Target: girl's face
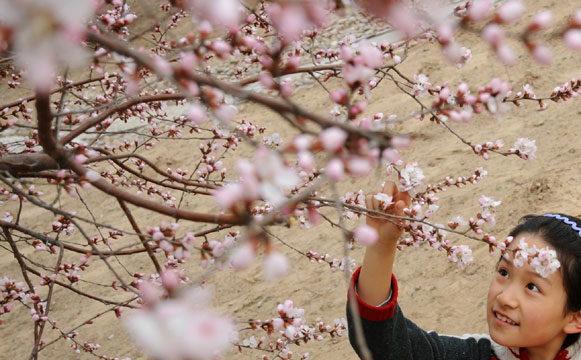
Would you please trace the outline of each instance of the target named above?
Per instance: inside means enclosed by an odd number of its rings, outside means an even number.
[[[487,319],[490,336],[496,342],[507,347],[526,348],[531,358],[535,353],[535,358],[553,358],[559,351],[568,332],[576,332],[571,324],[573,317],[573,313],[565,314],[566,294],[560,271],[555,272],[546,278],[542,277],[527,264],[521,267],[514,266],[511,260],[502,258],[490,285],[487,302]],[[509,248],[514,248],[523,236],[530,247],[535,246],[539,249],[549,246],[541,237],[525,233],[517,235]]]

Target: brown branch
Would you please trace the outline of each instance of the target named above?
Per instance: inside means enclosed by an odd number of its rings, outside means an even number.
[[[26,265],[13,239],[8,228],[4,226],[2,226],[5,238],[11,247],[13,254],[19,265],[21,269],[23,277],[29,288],[31,293],[35,293],[34,287],[26,272]]]
[[[116,165],[138,177],[161,186],[170,187],[179,190],[184,191],[183,187],[172,186],[147,176],[131,168],[119,161],[116,161],[119,159],[132,157],[144,162],[156,172],[161,175],[185,185],[205,188],[210,189],[216,189],[214,185],[191,181],[185,180],[186,179],[179,180],[168,177],[168,174],[164,172],[146,158],[138,154],[133,153],[129,154],[113,155],[109,152],[100,148],[95,148],[95,150],[108,156],[101,158],[97,158],[88,160],[87,163],[103,160],[112,160]],[[207,195],[212,195],[211,193],[203,191],[193,191],[196,193]]]
[[[35,289],[27,273],[27,267],[16,245],[8,228],[2,227],[4,235],[12,250],[13,254],[19,265],[22,274],[25,281],[29,288],[30,294],[35,294]],[[36,354],[37,352],[36,350],[40,341],[39,336],[39,322],[34,320],[34,338],[33,349],[30,358],[33,359],[37,358]],[[39,316],[43,314],[40,314],[38,305],[35,301],[33,304],[34,309]]]
[[[32,237],[39,240],[48,245],[48,244],[60,247],[62,245],[65,249],[76,253],[96,255],[93,251],[89,249],[85,249],[68,244],[60,242],[60,241],[46,235],[31,230],[20,225],[0,220],[0,227],[10,228]],[[100,252],[105,256],[128,255],[139,253],[146,251],[143,249],[135,249],[131,250],[103,251]]]
[[[17,177],[22,173],[31,172],[31,173],[46,170],[51,170],[58,169],[58,163],[52,158],[46,154],[42,153],[22,153],[24,154],[7,155],[0,158],[0,171],[5,171]]]
[[[48,317],[49,315],[54,288],[54,283],[51,282],[47,284],[49,288],[48,293],[45,302],[45,307],[44,316]],[[41,341],[46,322],[41,322],[40,326],[38,338],[35,342],[31,357],[38,358],[39,347],[40,341]],[[60,266],[63,258],[64,252],[64,247],[61,245],[58,258],[54,268],[54,272],[55,276],[58,275]]]
[[[69,85],[66,85],[62,87],[57,89],[51,90],[49,94],[53,94],[75,87],[84,85],[93,82],[98,82],[106,78],[102,76],[96,78],[83,80]],[[32,96],[22,99],[0,106],[0,111],[1,111],[7,108],[15,107],[20,105],[24,102],[28,102],[36,100],[36,96]],[[112,74],[111,77],[115,77],[118,75]]]
[[[173,208],[126,192],[111,184],[102,179],[91,182],[94,187],[116,198],[140,207],[177,219],[182,219],[196,222],[200,222],[220,224],[233,224],[240,225],[244,224],[247,220],[235,215],[227,215],[200,213]],[[64,168],[71,169],[77,174],[82,177],[86,177],[87,169],[83,166],[74,160],[71,152],[65,150],[56,140],[51,128],[52,116],[50,109],[49,96],[40,94],[42,95],[37,95],[36,109],[37,107],[39,142],[45,152],[54,159]]]
[[[30,236],[43,242],[43,243],[58,246],[62,245],[65,249],[76,253],[85,254],[97,255],[97,253],[90,249],[86,249],[67,244],[43,234],[31,230],[20,225],[0,220],[0,227],[3,227],[13,229]],[[125,250],[108,250],[99,252],[104,256],[118,256],[138,254],[147,251],[143,248],[135,248],[137,249]],[[232,227],[232,225],[226,225],[224,226],[217,226],[210,229],[201,231],[193,234],[197,237],[220,231]],[[158,248],[153,246],[152,250],[156,250]]]
[[[135,105],[142,103],[161,101],[182,100],[186,98],[186,95],[177,93],[178,94],[164,94],[144,96],[135,97],[125,102],[112,107],[106,110],[94,118],[89,119],[85,121],[76,128],[61,139],[60,144],[65,145],[92,127],[93,127],[105,120],[116,113],[127,109]]]
[[[123,201],[118,199],[119,204],[126,216],[134,230],[137,234],[155,267],[158,274],[162,275],[162,269],[154,254],[152,249],[148,243],[148,239],[145,238],[129,209]]]
[[[58,285],[76,293],[79,295],[89,298],[93,300],[98,301],[106,305],[113,305],[122,306],[130,308],[138,308],[135,306],[123,303],[113,301],[101,298],[94,295],[83,292],[72,286],[57,280],[49,280]],[[30,267],[26,266],[26,270],[31,273],[38,277],[42,278],[41,273],[36,270]]]
[[[332,71],[336,72],[344,65],[340,64],[329,64],[325,65],[313,66],[297,68],[292,70],[283,70],[278,76],[282,76],[300,73],[310,73],[320,71]],[[259,81],[260,76],[255,76],[244,79],[237,83],[238,86],[242,87],[255,82]]]

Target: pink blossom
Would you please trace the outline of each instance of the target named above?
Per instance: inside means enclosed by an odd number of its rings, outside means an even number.
[[[287,257],[283,254],[277,251],[272,251],[266,255],[263,262],[263,270],[264,276],[266,280],[276,280],[287,276],[290,270],[290,266]]]
[[[269,89],[273,89],[276,88],[276,83],[270,73],[264,73],[259,75],[259,80],[261,84],[265,87]]]
[[[314,225],[318,224],[318,223],[321,219],[322,218],[321,215],[317,209],[313,207],[309,207],[308,210],[308,218],[310,223]]]
[[[532,53],[533,58],[539,63],[545,65],[551,65],[552,63],[552,55],[548,47],[547,47],[543,45],[536,45],[533,50]]]
[[[286,78],[285,80],[284,78],[280,85],[280,93],[283,97],[287,97],[291,95],[294,89],[294,88],[292,85],[290,78]]]
[[[439,97],[440,99],[446,101],[447,101],[450,95],[450,88],[448,87],[444,87],[440,90]]]
[[[372,168],[372,166],[369,160],[365,158],[361,157],[351,157],[347,162],[347,168],[349,173],[354,176],[364,176],[368,175]]]
[[[237,340],[238,336],[233,323],[228,317],[216,313],[208,307],[207,296],[199,293],[208,292],[199,288],[194,288],[185,296],[160,302],[150,309],[139,310],[126,317],[125,324],[134,339],[141,348],[155,358],[162,359],[191,359],[208,360],[215,359],[218,354],[230,347],[232,342]]]
[[[326,175],[332,180],[337,182],[341,180],[344,176],[344,166],[343,161],[337,158],[334,158],[328,162],[326,167],[325,170]]]
[[[202,125],[205,121],[205,111],[200,105],[196,104],[192,104],[189,109],[187,114],[188,120],[197,126]]]
[[[153,59],[155,66],[155,71],[157,71],[159,75],[166,76],[171,76],[173,72],[173,69],[170,63],[165,59],[160,56],[154,54]]]
[[[353,51],[350,47],[343,45],[340,49],[340,55],[341,59],[345,62],[349,62],[349,61],[353,60],[354,54],[353,56]]]
[[[551,11],[549,10],[544,10],[535,15],[533,19],[529,28],[536,29],[544,29],[548,27],[549,26],[553,16]]]
[[[471,20],[476,22],[481,21],[487,18],[489,14],[491,8],[491,4],[490,0],[474,0],[471,4],[467,11],[468,15]]]
[[[287,167],[279,153],[262,148],[255,152],[254,162],[261,165],[255,168],[258,176],[261,180],[258,184],[258,188],[261,196],[271,204],[276,207],[282,205],[287,199],[286,192],[299,184],[300,179],[294,169]]]
[[[424,74],[419,73],[421,74],[414,74],[413,78],[415,83],[413,89],[414,87],[414,93],[416,96],[423,97],[427,94],[427,90],[429,90],[430,89],[432,85],[429,81],[428,77]]]
[[[227,59],[229,56],[232,49],[231,45],[225,42],[224,40],[219,39],[214,41],[213,41],[210,46],[211,49],[222,59]]]
[[[383,64],[383,55],[381,51],[377,47],[372,45],[367,42],[361,42],[358,48],[358,51],[363,59],[364,64],[368,67],[373,69],[374,68],[380,68]]]
[[[521,267],[528,263],[529,257],[533,257],[538,251],[535,245],[531,249],[523,236],[520,240],[513,257],[513,264],[517,267]]]
[[[301,57],[299,56],[293,55],[288,58],[287,65],[286,65],[289,70],[293,70],[298,68],[300,65],[301,61]]]
[[[291,42],[299,39],[305,30],[308,30],[322,25],[326,16],[326,11],[321,4],[314,2],[307,2],[303,3],[299,2],[291,2],[287,3],[283,3],[283,7],[279,4],[270,4],[266,9],[271,22],[278,32],[280,37],[286,42]]]
[[[411,145],[411,137],[403,135],[396,135],[392,137],[391,141],[391,145],[396,149],[406,148],[407,147]]]
[[[467,265],[473,261],[472,250],[466,245],[460,245],[458,246],[452,246],[452,251],[448,255],[448,259],[453,262],[457,264],[463,270]]]
[[[335,103],[342,105],[343,105],[347,104],[348,100],[349,100],[347,92],[343,87],[341,87],[334,90],[330,93],[331,100]]]
[[[370,226],[366,225],[361,225],[354,230],[353,235],[354,240],[365,246],[370,246],[376,243],[378,239],[378,234],[376,230]]]
[[[417,34],[420,21],[414,11],[407,6],[402,2],[394,1],[371,0],[367,2],[376,4],[374,6],[383,10],[384,16],[386,16],[389,23],[395,28],[403,32],[406,37],[412,37]]]
[[[189,0],[189,4],[193,14],[198,23],[205,20],[207,25],[204,25],[208,34],[211,30],[207,31],[207,26],[211,24],[213,26],[226,28],[229,32],[237,28],[241,20],[240,4],[238,0]]]
[[[202,37],[202,38],[206,38],[213,30],[213,26],[212,25],[209,21],[205,20],[201,20],[199,24],[198,25],[198,29]]]
[[[525,8],[523,3],[519,0],[512,0],[501,5],[497,12],[498,17],[503,23],[510,24],[517,20],[524,12]]]
[[[513,66],[516,62],[516,56],[512,50],[509,46],[503,43],[497,48],[496,53],[500,61],[504,64],[508,66]]]
[[[367,106],[367,102],[365,101],[358,101],[350,107],[349,112],[352,117],[355,117],[359,115],[364,112]]]
[[[547,277],[559,269],[561,264],[558,259],[556,251],[547,247],[539,250],[535,257],[531,260],[530,265],[538,274],[545,278]]]
[[[245,195],[243,187],[240,183],[230,183],[232,184],[227,184],[217,189],[214,194],[214,199],[218,206],[226,210],[231,210],[236,203],[244,199]]]
[[[140,281],[138,287],[139,292],[145,303],[145,304],[149,305],[157,303],[161,299],[164,294],[164,292],[159,285],[151,281]]]
[[[454,32],[454,31],[451,24],[445,23],[441,23],[436,29],[438,36],[438,40],[443,44],[447,44],[451,41],[453,40]]]
[[[336,127],[330,127],[325,130],[321,133],[319,137],[325,150],[330,152],[334,152],[338,150],[342,147],[344,143],[347,138],[347,133],[340,128]]]
[[[502,201],[497,201],[489,197],[483,195],[479,198],[479,202],[482,209],[481,215],[483,220],[487,222],[492,226],[495,226],[496,222],[495,215],[495,208],[501,205]]]
[[[581,27],[581,9],[577,9],[573,14],[571,17],[570,21],[572,26],[577,27]]]
[[[254,246],[248,241],[236,248],[230,257],[230,265],[236,270],[243,270],[248,268],[253,262],[256,257],[256,253],[254,250]]]
[[[514,144],[511,150],[513,152],[517,152],[520,157],[526,160],[532,160],[535,158],[535,154],[537,149],[535,140],[530,140],[527,138],[519,138]]]
[[[374,199],[378,201],[380,208],[380,209],[384,210],[388,207],[393,204],[393,197],[384,193],[378,193],[373,196]]]
[[[308,151],[300,151],[297,155],[297,161],[299,166],[304,170],[311,170],[314,166],[314,158],[312,154]]]
[[[425,178],[423,172],[416,162],[412,162],[406,164],[404,168],[400,170],[399,177],[402,191],[407,191],[422,184]]]
[[[581,50],[581,29],[569,29],[564,35],[564,40],[566,45],[570,48],[574,50]]]
[[[304,30],[308,28],[308,21],[302,8],[298,6],[282,6],[278,4],[270,4],[266,10],[274,26],[278,31],[279,35],[287,42],[291,42],[298,39]]]
[[[161,274],[161,278],[163,286],[170,292],[174,290],[178,287],[180,280],[179,274],[177,271],[173,270],[166,270]]]
[[[388,148],[383,151],[382,156],[389,164],[392,164],[400,160],[400,155],[398,150],[393,148]]]
[[[298,135],[294,138],[293,143],[296,149],[299,150],[307,150],[310,148],[311,144],[311,139],[309,135],[305,134],[302,134]]]
[[[504,41],[505,35],[504,30],[499,25],[495,23],[491,23],[484,28],[482,32],[482,38],[492,46],[496,47]]]
[[[236,107],[232,105],[222,104],[216,111],[215,109],[215,114],[218,119],[227,124],[228,124],[233,121],[235,116],[237,113],[237,109]]]
[[[367,83],[374,75],[374,70],[368,67],[363,64],[359,64],[355,65],[344,65],[342,72],[343,78],[349,85],[353,85],[357,83],[362,83],[360,84]]]

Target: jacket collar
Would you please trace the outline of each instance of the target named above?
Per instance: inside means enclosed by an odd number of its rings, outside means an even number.
[[[505,346],[495,343],[491,338],[490,340],[493,352],[498,360],[530,360],[526,350],[522,349],[505,347]],[[581,337],[578,341],[558,353],[554,360],[581,360]]]

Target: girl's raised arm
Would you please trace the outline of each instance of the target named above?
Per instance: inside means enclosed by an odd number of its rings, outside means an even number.
[[[403,229],[396,224],[397,219],[380,219],[372,214],[368,214],[366,220],[367,224],[375,229],[379,235],[378,240],[374,245],[370,246],[366,249],[357,287],[357,292],[362,300],[371,305],[378,305],[388,299],[391,289],[391,278],[396,249],[398,240],[402,233]],[[406,192],[400,192],[394,182],[388,181],[383,187],[382,192],[392,197],[393,204],[389,206],[385,209],[381,208],[379,201],[372,195],[366,195],[366,207],[370,210],[381,211],[388,214],[399,216],[403,216],[403,209],[409,206],[410,202],[410,195]]]

